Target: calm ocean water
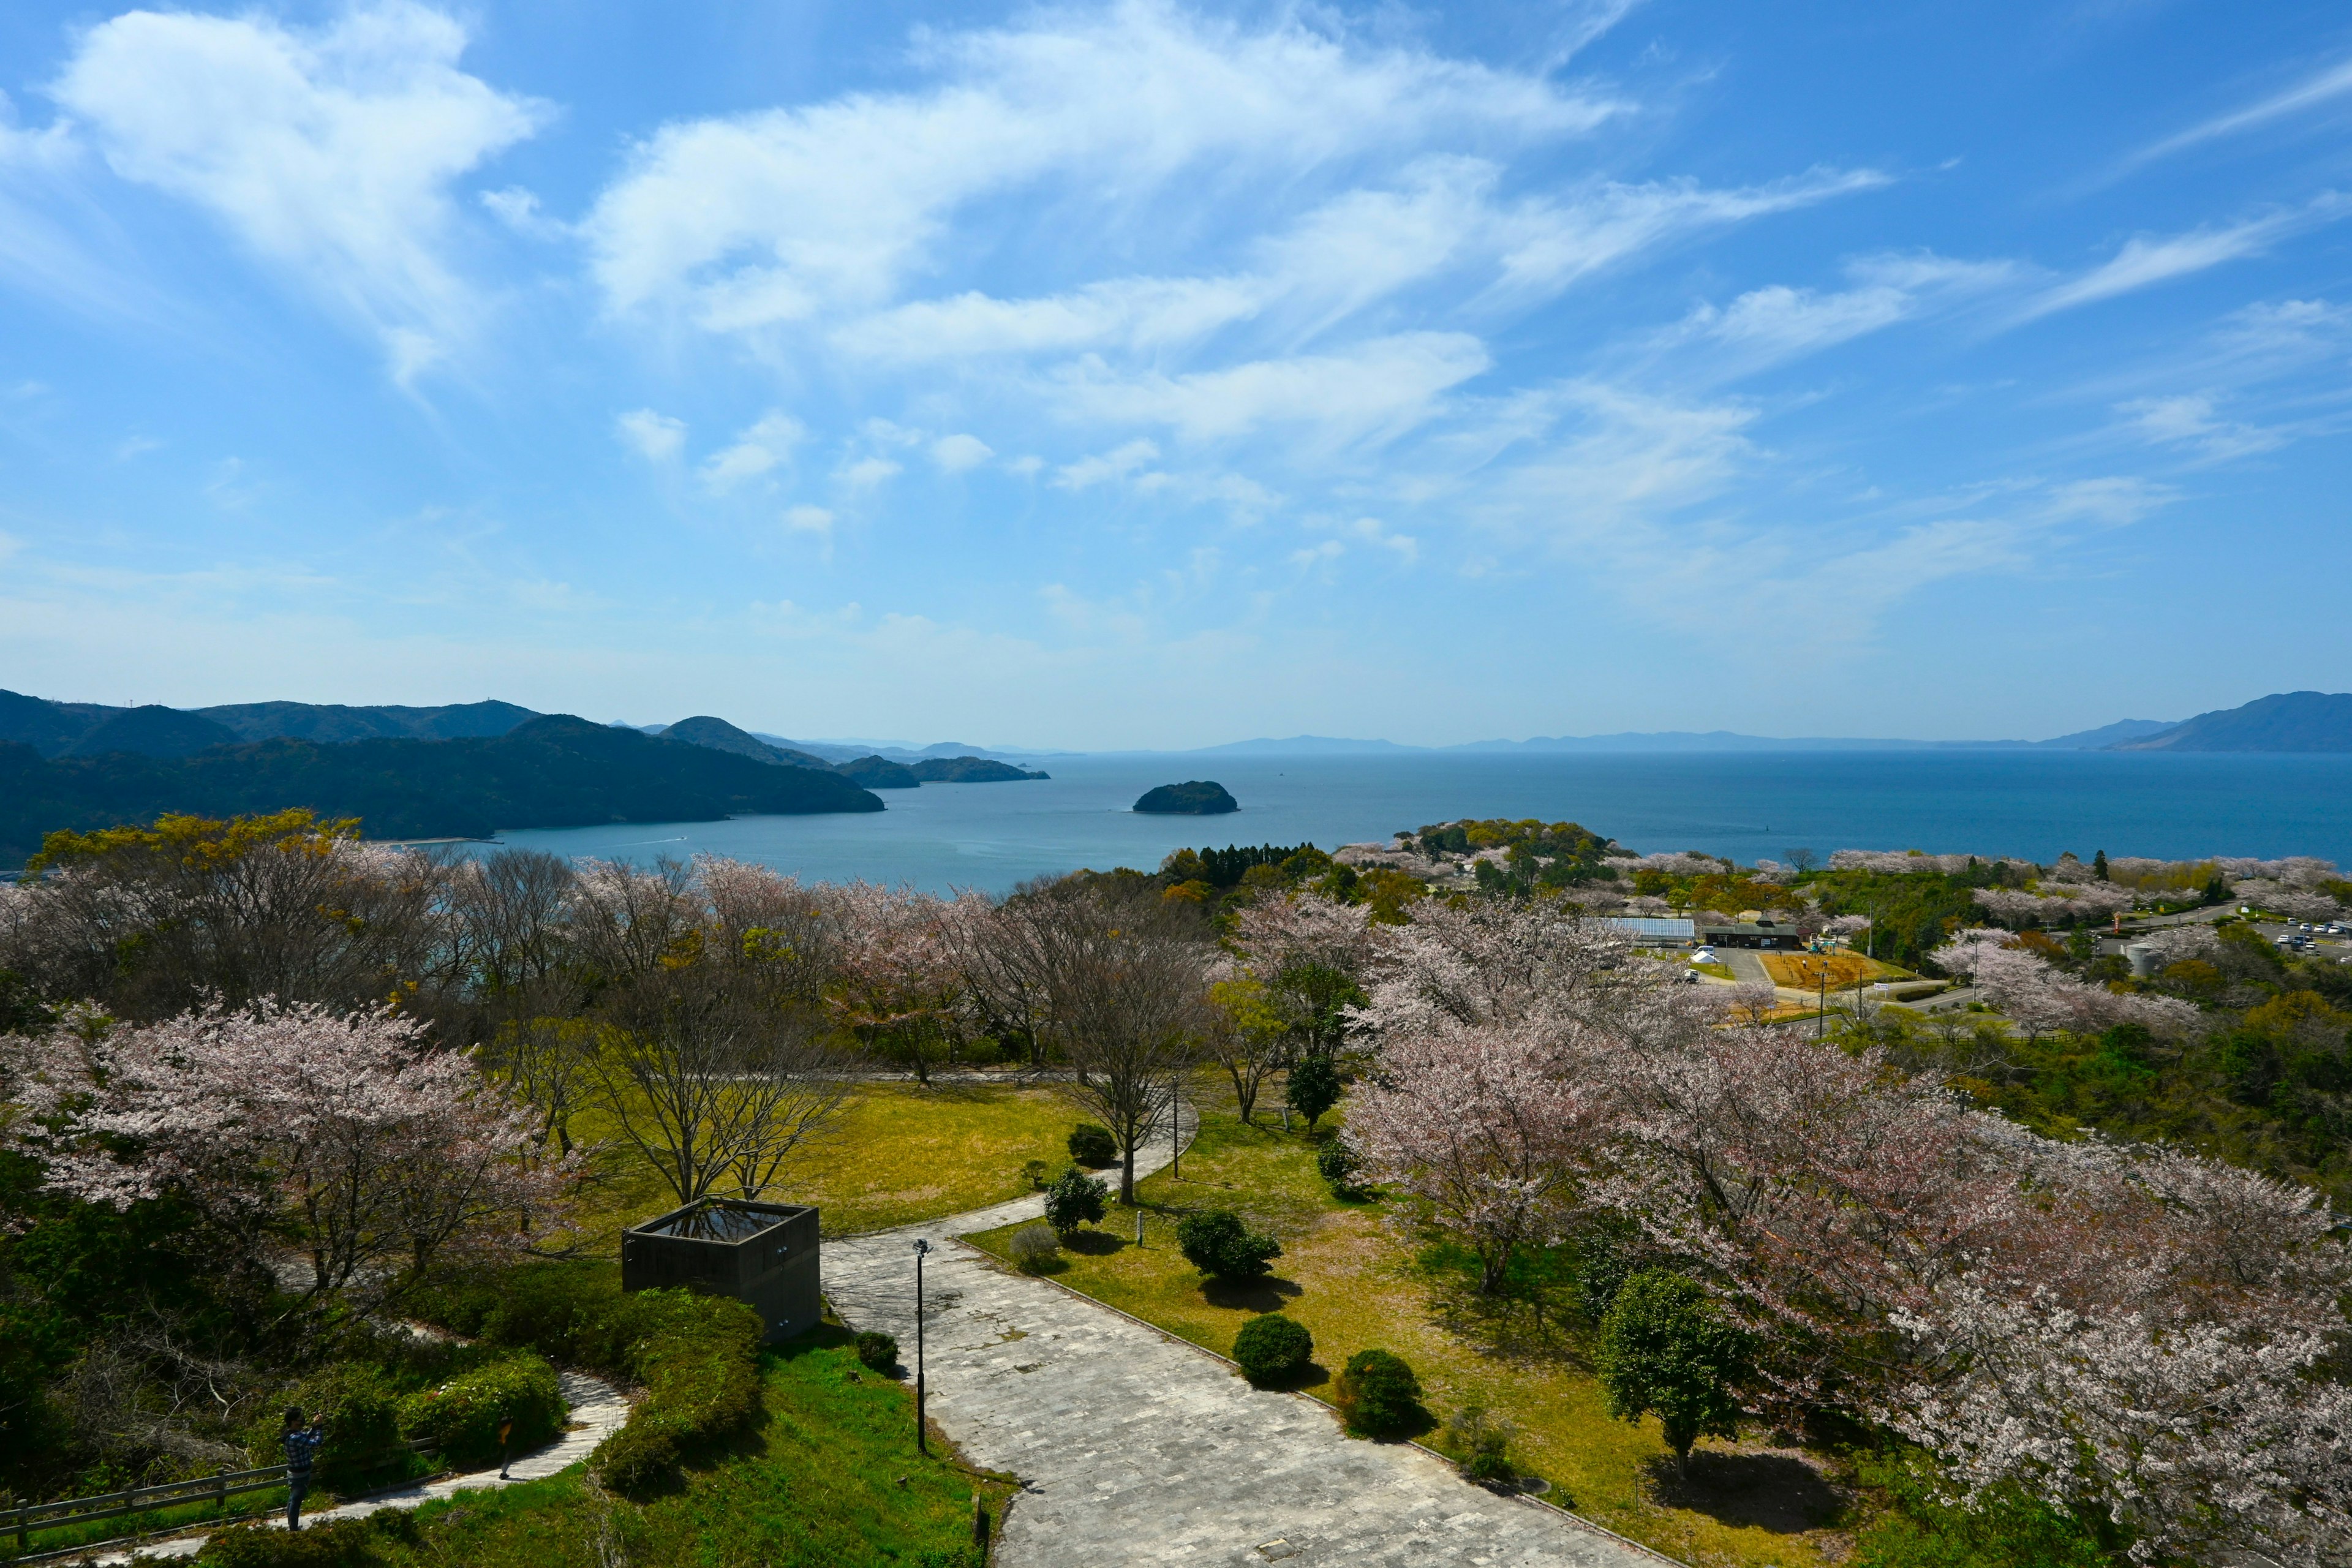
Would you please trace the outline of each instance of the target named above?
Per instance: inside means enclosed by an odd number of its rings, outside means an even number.
[[[1051,760],[1046,783],[928,785],[880,793],[889,809],[879,815],[751,817],[718,822],[508,832],[499,841],[576,857],[649,860],[709,852],[771,865],[812,879],[907,882],[939,892],[967,886],[999,893],[1032,875],[1124,865],[1149,869],[1179,846],[1314,842],[1328,847],[1465,816],[1572,819],[1642,852],[1695,849],[1749,862],[1802,846],[1824,854],[1846,847],[2025,856],[2047,863],[2063,851],[2160,856],[2313,854],[2352,864],[2352,755],[2167,755],[2155,752],[1788,752],[1686,755],[1309,757],[1181,757],[1108,754]],[[1128,808],[1146,788],[1197,776],[1219,780],[1242,802],[1240,814],[1211,818],[1139,816]]]

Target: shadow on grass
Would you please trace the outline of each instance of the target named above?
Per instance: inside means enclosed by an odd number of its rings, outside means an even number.
[[[1131,1237],[1101,1230],[1081,1229],[1060,1238],[1061,1245],[1069,1251],[1091,1257],[1103,1257],[1114,1255],[1132,1245]]]
[[[1349,1436],[1381,1442],[1394,1442],[1422,1438],[1438,1430],[1442,1425],[1436,1416],[1423,1406],[1415,1405],[1412,1415],[1399,1425],[1374,1432],[1362,1428],[1349,1421],[1345,1428]]]
[[[1778,1533],[1797,1533],[1835,1523],[1844,1506],[1840,1494],[1817,1470],[1799,1458],[1785,1454],[1729,1452],[1697,1447],[1690,1457],[1687,1477],[1679,1474],[1670,1457],[1653,1460],[1648,1469],[1654,1497],[1662,1503],[1703,1513],[1729,1526],[1753,1526]]]
[[[1303,1287],[1295,1282],[1276,1276],[1244,1280],[1211,1279],[1202,1281],[1202,1289],[1204,1300],[1213,1306],[1263,1313],[1277,1311],[1289,1300],[1303,1295]]]

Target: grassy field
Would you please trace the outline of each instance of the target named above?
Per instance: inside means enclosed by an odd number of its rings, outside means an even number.
[[[1826,970],[1830,990],[1851,989],[1859,984],[1882,980],[1916,979],[1910,972],[1851,952],[1809,953],[1759,952],[1759,959],[1776,985],[1811,990],[1818,987]]]
[[[1610,1419],[1601,1388],[1583,1365],[1576,1335],[1558,1326],[1490,1316],[1416,1263],[1416,1250],[1383,1202],[1335,1200],[1316,1175],[1310,1142],[1212,1112],[1184,1162],[1182,1182],[1163,1172],[1142,1184],[1146,1242],[1134,1247],[1132,1215],[1117,1209],[1084,1249],[1066,1252],[1056,1279],[1221,1353],[1230,1353],[1234,1332],[1256,1312],[1279,1309],[1310,1328],[1318,1348],[1306,1392],[1328,1393],[1328,1379],[1355,1350],[1379,1346],[1405,1357],[1423,1381],[1426,1405],[1440,1422],[1474,1403],[1506,1415],[1519,1428],[1513,1460],[1554,1485],[1553,1500],[1693,1563],[1810,1568],[1836,1559],[1847,1539],[1834,1528],[1840,1503],[1811,1458],[1759,1443],[1702,1446],[1687,1489],[1676,1483],[1654,1419],[1636,1426]],[[1206,1285],[1176,1250],[1174,1226],[1184,1212],[1202,1207],[1230,1207],[1278,1237],[1285,1250],[1271,1279],[1246,1286]],[[1003,1257],[1011,1228],[968,1238]],[[1421,1440],[1444,1448],[1442,1427]]]
[[[774,1200],[820,1205],[824,1235],[842,1236],[957,1213],[1011,1199],[1028,1190],[1021,1170],[1025,1161],[1042,1160],[1056,1170],[1068,1160],[1066,1140],[1079,1116],[1050,1090],[992,1086],[940,1086],[859,1084],[819,1142],[795,1158],[771,1195]],[[582,1219],[593,1249],[609,1257],[617,1253],[618,1230],[676,1205],[671,1191],[633,1151],[617,1151],[607,1157],[607,1173]],[[592,1140],[610,1133],[584,1117],[575,1122],[575,1134]]]
[[[935,1431],[930,1459],[918,1455],[913,1440],[912,1399],[906,1384],[860,1368],[841,1331],[828,1328],[763,1357],[767,1418],[759,1431],[664,1494],[641,1501],[615,1499],[592,1487],[579,1471],[426,1505],[407,1521],[386,1521],[365,1531],[364,1543],[343,1560],[396,1568],[604,1568],[624,1561],[634,1568],[865,1568],[868,1565],[979,1565],[977,1553],[968,1553],[974,1489],[982,1494],[991,1521],[1000,1518],[1010,1485],[967,1472]]]

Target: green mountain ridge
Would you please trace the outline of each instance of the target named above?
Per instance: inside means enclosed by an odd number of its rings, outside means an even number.
[[[167,811],[221,816],[307,807],[327,817],[358,816],[371,838],[484,837],[502,828],[583,826],[618,822],[714,820],[731,816],[880,811],[881,800],[838,773],[770,763],[687,742],[660,740],[566,715],[537,717],[499,736],[446,740],[378,739],[328,744],[284,738],[216,748],[179,759],[118,752],[93,758],[44,758],[30,745],[0,740],[0,866],[20,866],[47,831],[149,822]]]

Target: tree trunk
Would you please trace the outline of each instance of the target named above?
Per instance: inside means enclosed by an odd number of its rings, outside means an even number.
[[[1135,1205],[1135,1141],[1131,1136],[1123,1146],[1119,1201],[1129,1207]]]

